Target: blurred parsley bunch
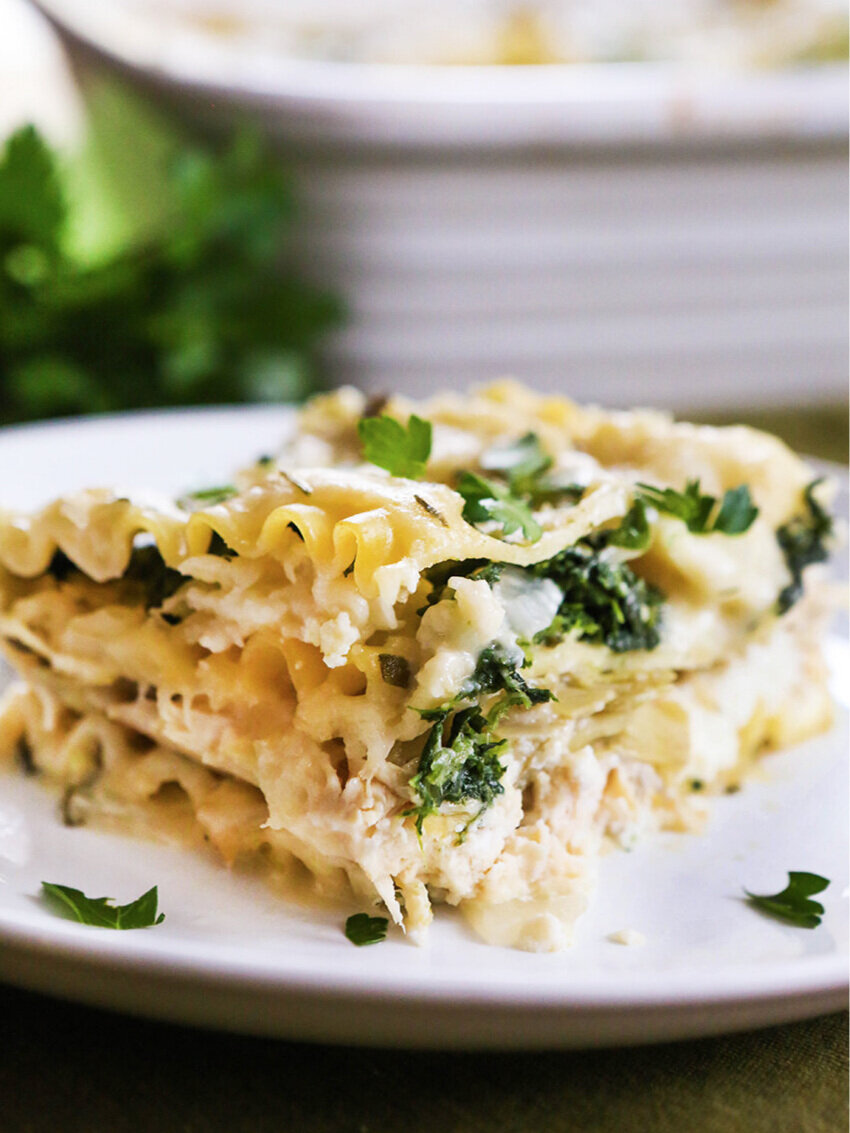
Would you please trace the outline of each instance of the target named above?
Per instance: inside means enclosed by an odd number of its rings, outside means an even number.
[[[172,155],[163,173],[166,207],[152,230],[90,262],[70,250],[68,200],[59,160],[34,128],[28,125],[9,138],[0,162],[0,420],[19,421],[39,417],[155,406],[295,399],[307,395],[317,384],[313,351],[319,337],[341,318],[341,304],[280,271],[278,260],[294,212],[289,184],[253,133],[238,133],[224,152],[184,146]]]

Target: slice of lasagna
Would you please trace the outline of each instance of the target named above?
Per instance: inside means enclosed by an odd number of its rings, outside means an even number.
[[[24,679],[6,695],[0,719],[0,748],[62,788],[61,813],[68,824],[97,821],[209,845],[228,863],[261,860],[282,871],[305,867],[316,891],[384,905],[395,922],[420,939],[438,902],[459,906],[484,939],[542,951],[567,945],[604,845],[629,846],[647,830],[692,828],[702,817],[699,795],[736,788],[755,755],[828,728],[832,715],[818,643],[825,603],[811,564],[824,560],[831,526],[823,497],[828,490],[779,440],[745,428],[698,428],[653,412],[605,412],[503,383],[468,396],[444,395],[416,406],[396,397],[378,406],[349,389],[311,402],[281,456],[261,459],[229,485],[156,506],[97,490],[58,500],[34,515],[0,514],[0,631],[7,656]]]

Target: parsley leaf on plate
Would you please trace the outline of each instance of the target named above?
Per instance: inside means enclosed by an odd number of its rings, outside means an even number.
[[[788,872],[789,881],[785,889],[775,895],[755,895],[744,889],[748,902],[767,914],[799,927],[813,929],[821,923],[824,908],[820,903],[810,899],[812,895],[822,892],[829,886],[829,880],[818,875],[806,872]]]
[[[699,479],[688,482],[683,493],[671,488],[660,489],[645,483],[637,484],[641,499],[654,507],[683,521],[692,534],[706,534],[717,532],[731,536],[741,534],[748,530],[758,514],[758,508],[753,504],[748,486],[744,484],[726,491],[716,512],[717,498],[700,492]]]
[[[363,912],[348,917],[345,924],[345,935],[349,941],[359,947],[377,943],[382,941],[386,938],[388,925],[388,917],[371,917]]]
[[[150,927],[162,923],[165,914],[157,913],[158,896],[157,887],[153,887],[136,900],[122,906],[115,906],[109,897],[90,898],[78,889],[54,883],[42,882],[43,895],[53,910],[71,919],[75,919],[83,924],[112,929],[129,929]]]
[[[394,476],[416,479],[424,474],[432,443],[432,424],[414,414],[410,416],[406,428],[397,420],[387,415],[361,418],[358,424],[358,431],[366,460],[384,469]]]

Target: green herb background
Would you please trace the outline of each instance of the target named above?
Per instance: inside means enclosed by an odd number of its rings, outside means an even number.
[[[0,421],[9,422],[71,414],[160,406],[302,399],[322,384],[315,348],[324,334],[342,319],[341,301],[310,286],[285,267],[287,243],[297,221],[295,190],[257,133],[240,128],[221,144],[200,141],[129,93],[113,88],[100,91],[88,140],[76,153],[57,155],[33,127],[23,127],[4,143],[0,160]]]

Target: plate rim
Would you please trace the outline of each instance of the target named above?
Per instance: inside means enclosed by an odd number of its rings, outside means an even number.
[[[35,915],[0,908],[0,977],[18,985],[99,1006],[204,1025],[322,1041],[363,1042],[363,1037],[344,1023],[294,1027],[278,1016],[288,1001],[360,1005],[374,1017],[376,1042],[426,1046],[440,1045],[439,1032],[461,1009],[482,1020],[488,1012],[503,1019],[490,1035],[466,1036],[463,1047],[593,1046],[688,1037],[798,1018],[844,1007],[850,982],[850,959],[838,952],[771,962],[766,968],[753,961],[739,968],[725,967],[719,984],[709,968],[668,973],[618,970],[582,975],[582,986],[546,979],[539,959],[531,980],[519,972],[491,977],[478,986],[463,984],[463,973],[412,970],[404,980],[396,971],[391,978],[363,967],[353,987],[349,970],[311,969],[302,958],[257,953],[219,940],[97,933],[94,929],[59,919],[38,923]],[[234,416],[264,418],[271,424],[291,419],[294,407],[286,405],[182,407],[58,419],[3,427],[0,438],[15,436],[24,444],[31,437],[63,431],[84,434],[93,428],[152,426],[165,419],[178,423]],[[155,981],[179,990],[184,1000],[205,991],[240,996],[243,1014],[267,1001],[276,1021],[268,1026],[243,1018],[233,1026],[211,1006],[141,1008],[128,992],[103,993],[103,977],[120,977],[118,984]],[[425,1007],[437,1011],[436,1032],[413,1037],[403,1019]],[[62,971],[79,974],[81,986],[69,989],[49,968],[51,959]],[[392,1003],[398,1009],[403,996],[404,1012],[394,1024],[380,1019],[380,1012]],[[843,479],[846,466],[810,458],[821,469]],[[580,1030],[567,1036],[552,1028],[582,1018]],[[620,1035],[613,1024],[616,1013],[626,1013],[632,1021]],[[510,1034],[508,1019],[523,1021],[523,1039]],[[648,1021],[646,1031],[635,1030],[640,1020]],[[704,1026],[693,1017],[706,1011]],[[35,960],[45,974],[32,974]]]

